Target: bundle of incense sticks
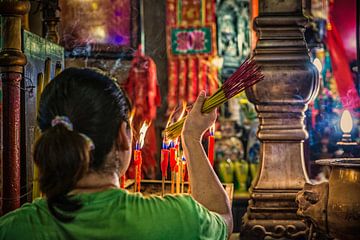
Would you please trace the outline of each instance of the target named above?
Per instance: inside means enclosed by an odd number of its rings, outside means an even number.
[[[224,103],[241,92],[255,84],[264,78],[259,66],[253,58],[248,58],[237,70],[233,75],[229,77],[221,87],[211,96],[205,101],[202,107],[202,113],[209,113],[217,107]],[[164,136],[168,139],[174,139],[178,138],[181,134],[182,128],[186,117],[183,117],[182,119],[167,127],[164,131]]]

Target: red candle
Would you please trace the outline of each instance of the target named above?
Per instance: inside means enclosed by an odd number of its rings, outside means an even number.
[[[175,169],[176,163],[176,149],[173,145],[173,143],[171,143],[170,152],[170,166],[172,173]]]
[[[177,163],[176,158],[176,149],[173,142],[171,142],[170,145],[170,161],[171,177],[171,193],[174,193],[174,188],[176,174],[175,176],[175,167]]]
[[[215,138],[213,132],[214,131],[210,131],[210,135],[208,137],[208,158],[211,164],[211,166],[214,166],[214,152]]]
[[[125,187],[126,177],[125,173],[123,176],[121,176],[120,186],[123,190]]]
[[[162,177],[166,178],[167,176],[167,171],[169,159],[169,153],[170,151],[168,149],[164,148],[161,151],[161,165]]]
[[[141,172],[142,156],[142,155],[140,150],[135,150],[134,152],[134,156],[135,174],[135,191],[141,192],[140,191]]]

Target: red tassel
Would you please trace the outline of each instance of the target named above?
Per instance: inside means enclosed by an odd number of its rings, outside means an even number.
[[[187,101],[186,100],[187,81],[187,63],[185,59],[180,59],[179,62],[179,86],[178,84],[179,92],[179,101],[183,101],[183,100]]]
[[[217,68],[215,66],[211,65],[211,67],[209,67],[210,72],[209,75],[208,82],[209,90],[209,94],[211,95],[217,91],[218,87],[218,75],[217,77],[218,72]]]
[[[198,84],[198,91],[207,90],[207,67],[206,60],[204,59],[199,59],[199,63],[198,67],[199,71],[198,77],[199,75]]]
[[[197,64],[197,59],[195,58],[189,58],[188,61],[188,75],[187,94],[188,92],[187,101],[188,103],[192,103],[196,101],[198,90],[198,83]]]
[[[177,106],[178,100],[177,85],[178,87],[178,63],[176,59],[168,61],[169,76],[168,85],[168,109],[173,109]]]

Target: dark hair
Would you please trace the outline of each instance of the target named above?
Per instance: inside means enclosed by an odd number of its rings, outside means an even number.
[[[124,93],[112,79],[99,72],[89,69],[67,68],[46,86],[40,100],[38,116],[38,124],[41,130],[42,134],[35,144],[34,153],[34,160],[39,168],[40,176],[39,175],[40,190],[46,195],[49,211],[58,219],[62,221],[71,221],[73,217],[63,212],[79,210],[82,206],[80,202],[68,196],[67,193],[72,190],[79,179],[90,169],[98,171],[104,167],[105,158],[112,148],[118,133],[120,123],[128,120],[129,103]],[[73,132],[60,123],[53,127],[51,122],[57,116],[67,116],[73,125]],[[95,149],[91,150],[87,140],[80,134],[84,134],[94,142]]]

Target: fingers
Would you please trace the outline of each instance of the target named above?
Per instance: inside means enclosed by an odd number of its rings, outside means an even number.
[[[194,104],[193,109],[197,112],[201,112],[202,107],[204,102],[206,98],[206,94],[205,91],[201,91],[195,103]]]

